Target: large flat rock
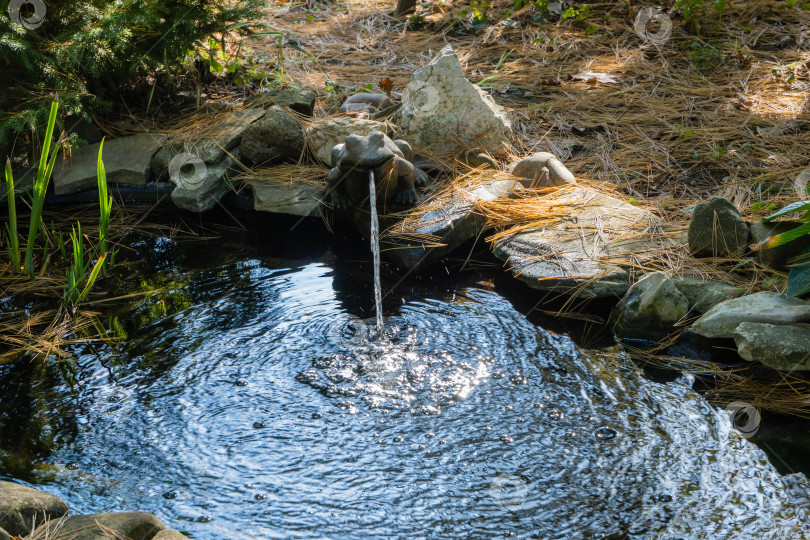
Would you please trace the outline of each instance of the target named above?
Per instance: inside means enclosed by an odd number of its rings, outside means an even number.
[[[497,178],[474,187],[447,191],[425,201],[412,212],[408,218],[393,225],[383,234],[384,254],[402,267],[409,269],[427,266],[455,249],[465,242],[479,236],[485,227],[486,221],[484,217],[474,212],[474,203],[478,200],[493,200],[508,196],[519,182],[514,178]]]
[[[558,220],[554,225],[522,232],[494,241],[493,254],[504,262],[515,277],[535,289],[562,293],[587,298],[615,296],[620,299],[630,287],[630,273],[628,269],[634,257],[673,244],[667,237],[651,233],[659,224],[659,219],[649,212],[587,187],[580,186],[545,195],[566,208],[569,216]]]
[[[283,182],[267,179],[251,179],[245,181],[245,185],[254,193],[254,207],[256,211],[304,216],[318,215],[320,207],[325,196],[324,188],[313,184],[302,182],[293,183]]]
[[[208,165],[216,164],[222,161],[226,154],[240,145],[243,133],[251,124],[265,115],[265,110],[256,108],[224,113],[212,113],[200,119],[200,123],[203,127],[188,133],[172,136],[166,143],[154,156],[151,163],[153,172],[159,176],[168,169],[172,160],[177,155],[186,153],[194,155]]]
[[[108,183],[143,185],[150,179],[150,162],[153,156],[167,140],[165,135],[143,133],[137,135],[105,141],[102,156]],[[75,151],[66,159],[58,159],[53,172],[54,191],[56,195],[66,195],[97,188],[97,162],[100,142]]]
[[[55,496],[23,485],[7,482],[0,482],[0,528],[6,531],[13,536],[22,536],[30,534],[34,523],[38,525],[50,519],[56,519],[65,515],[68,510],[67,504],[61,499]]]

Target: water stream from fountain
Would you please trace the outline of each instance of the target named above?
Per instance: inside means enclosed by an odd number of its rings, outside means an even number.
[[[374,171],[369,171],[369,195],[371,219],[371,249],[373,254],[374,274],[374,294],[376,318],[376,330],[378,335],[382,333],[383,329],[382,302],[381,288],[380,265],[379,228],[379,223],[376,205],[376,189]]]

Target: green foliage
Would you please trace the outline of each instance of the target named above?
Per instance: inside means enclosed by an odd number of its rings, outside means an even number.
[[[45,137],[42,149],[37,174],[34,185],[30,221],[24,261],[24,267],[30,278],[34,280],[34,270],[33,259],[35,243],[40,229],[44,230],[41,217],[47,189],[60,146],[58,142],[54,147],[49,160],[48,155],[52,141],[59,101],[52,101]]]
[[[71,253],[71,263],[67,269],[67,283],[63,294],[65,302],[70,305],[74,305],[85,300],[91,291],[100,272],[106,268],[105,262],[108,254],[108,231],[113,198],[108,196],[106,176],[102,160],[103,140],[102,142],[97,163],[100,210],[100,224],[98,249],[85,250],[83,236],[80,222],[73,227],[70,235]],[[47,188],[60,147],[59,141],[51,147],[59,103],[54,101],[51,107],[31,202],[31,214],[23,265],[31,280],[35,279],[34,254],[39,250],[43,252],[40,274],[46,274],[50,250],[56,248],[66,262],[68,257],[62,235],[56,231],[52,225],[50,238],[42,221],[42,213],[45,195]],[[7,161],[5,172],[8,195],[9,223],[7,225],[9,262],[13,273],[18,274],[20,269],[20,258],[13,179],[10,161]],[[86,255],[98,257],[87,278]],[[41,231],[43,241],[40,246],[36,246]]]
[[[262,0],[109,0],[63,0],[47,3],[47,12],[42,25],[33,31],[14,24],[8,16],[0,16],[0,66],[7,84],[0,94],[0,140],[10,145],[19,134],[26,134],[32,144],[37,138],[38,128],[45,125],[52,91],[57,90],[66,111],[83,114],[88,106],[98,108],[115,102],[148,74],[161,71],[171,85],[171,74],[179,73],[187,56],[205,43],[209,36],[230,31],[246,34],[251,31],[244,26],[234,28],[248,20],[256,20],[266,3]],[[0,152],[8,154],[8,148],[0,148]]]
[[[9,221],[6,227],[8,242],[7,249],[12,267],[12,272],[16,274],[20,273],[20,255],[17,231],[17,224],[15,196],[13,178],[10,160],[7,160],[5,168],[5,177],[7,185],[8,209]]]
[[[699,18],[708,16],[712,9],[719,19],[721,18],[726,9],[726,0],[677,0],[673,5],[673,9],[682,11],[684,19],[687,23],[691,23]]]
[[[806,235],[810,235],[810,199],[793,203],[769,216],[763,218],[763,222],[768,222],[778,217],[793,213],[802,213],[800,218],[804,223],[791,230],[769,238],[756,247],[759,248],[773,248],[798,239]],[[810,293],[810,247],[802,253],[791,267],[788,279],[787,297],[789,298]]]

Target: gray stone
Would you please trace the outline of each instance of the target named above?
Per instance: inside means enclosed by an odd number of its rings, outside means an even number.
[[[369,114],[389,109],[395,105],[389,96],[383,93],[359,93],[348,97],[340,107],[340,112],[349,114],[368,113]]]
[[[312,91],[307,89],[300,90],[292,89],[271,89],[256,94],[245,100],[245,106],[251,108],[258,108],[269,109],[270,107],[277,106],[287,108],[300,114],[309,117],[313,116],[316,97]]]
[[[0,528],[0,540],[11,540],[11,537],[8,532],[7,533],[4,529]]]
[[[486,152],[482,150],[475,149],[462,152],[460,156],[459,160],[472,168],[485,168],[497,170],[499,169],[498,163]]]
[[[566,184],[577,184],[576,179],[572,173],[553,155],[547,152],[538,152],[521,160],[512,167],[511,172],[514,176],[531,180],[528,182],[523,182],[524,187],[531,188],[542,188],[558,186]]]
[[[702,314],[721,302],[737,297],[744,293],[744,289],[717,280],[705,281],[700,278],[692,276],[672,277],[673,282],[680,292],[684,294],[689,302],[690,310]]]
[[[265,163],[284,160],[297,160],[301,157],[306,144],[304,127],[282,107],[273,106],[267,109],[264,116],[246,128],[242,136],[240,147],[241,157],[254,163]]]
[[[696,257],[719,257],[740,255],[746,248],[749,235],[748,227],[742,219],[738,210],[727,200],[721,197],[713,197],[710,202],[696,205],[688,229],[688,243],[689,251]]]
[[[193,169],[193,173],[185,174],[182,167],[179,173],[172,175],[171,179],[177,186],[172,193],[171,198],[175,205],[182,209],[194,212],[203,212],[211,209],[226,193],[232,189],[226,180],[226,176],[234,162],[230,156],[225,156],[219,163],[208,165],[198,161],[198,168]],[[240,154],[237,150],[231,153],[238,159]]]
[[[366,119],[354,118],[336,118],[308,127],[306,135],[307,145],[313,155],[326,164],[332,165],[332,151],[335,146],[343,143],[348,135],[368,136],[375,131],[381,131],[388,134],[389,130],[384,123]]]
[[[677,323],[686,316],[689,308],[689,302],[667,275],[659,271],[647,275],[631,286],[626,294],[614,309],[614,331],[618,337],[657,340],[669,334]]]
[[[810,246],[810,235],[805,235],[782,245],[772,248],[766,248],[758,249],[754,252],[757,258],[762,264],[778,270],[785,270],[788,264]],[[752,243],[757,244],[779,234],[790,231],[801,225],[803,222],[793,221],[769,222],[754,222],[750,228],[752,239]]]
[[[450,153],[457,154],[466,149],[479,147],[493,155],[505,154],[505,146],[511,133],[511,123],[505,111],[482,89],[467,80],[456,53],[448,45],[430,63],[416,71],[403,96],[402,106],[395,115],[395,122],[401,130],[400,137],[435,154]]]
[[[141,185],[146,184],[150,177],[150,161],[166,140],[166,136],[143,133],[137,135],[104,141],[102,158],[108,183],[115,183]],[[96,143],[72,152],[69,157],[57,160],[53,173],[54,192],[58,195],[72,194],[89,189],[97,189],[97,162],[100,143]]]
[[[659,220],[649,212],[599,192],[583,187],[576,187],[545,195],[562,207],[571,206],[571,215],[550,226],[530,230],[497,240],[493,246],[493,254],[504,262],[515,277],[535,289],[573,295],[583,298],[612,297],[620,298],[629,290],[631,260],[639,252],[661,249],[668,241],[649,234],[648,229],[659,226]]]
[[[775,325],[762,323],[744,322],[736,327],[733,334],[740,356],[746,360],[759,362],[771,368],[783,371],[810,370],[810,326]]]
[[[191,134],[185,134],[171,137],[163,148],[158,151],[152,159],[151,165],[153,173],[158,176],[166,172],[172,160],[181,153],[188,153],[196,156],[208,165],[220,163],[227,153],[239,147],[243,133],[252,123],[263,117],[266,112],[262,109],[246,109],[239,111],[209,115],[207,126]]]
[[[179,532],[174,530],[170,530],[166,529],[159,532],[151,539],[154,540],[187,540],[188,537]]]
[[[245,182],[248,188],[252,190],[254,197],[254,210],[259,211],[303,216],[318,215],[319,209],[325,196],[324,189],[312,184],[301,182],[292,183],[288,182],[282,182],[270,179],[250,179]]]
[[[48,540],[106,540],[119,537],[112,533],[108,533],[105,529],[110,529],[116,533],[131,540],[152,540],[158,532],[165,529],[163,523],[154,515],[142,512],[123,512],[121,513],[105,513],[77,516],[72,516],[64,520],[52,520],[44,524],[34,532],[36,538],[48,538]]]
[[[29,487],[14,483],[0,481],[0,527],[13,536],[23,536],[31,533],[33,523],[39,524],[53,518],[58,518],[65,515],[68,510],[67,504],[61,499],[55,496]]]
[[[713,307],[694,323],[690,330],[700,335],[709,338],[731,338],[735,329],[743,322],[752,322],[782,325],[810,322],[810,303],[799,299],[787,299],[783,296],[773,292],[759,292],[754,294],[744,296],[725,301]]]
[[[425,203],[423,211],[419,212],[419,207],[412,213],[413,217],[395,224],[385,235],[401,239],[412,237],[426,236],[434,238],[434,242],[397,240],[393,248],[385,250],[385,255],[402,267],[409,269],[428,266],[469,240],[476,238],[480,235],[485,225],[485,219],[473,211],[474,200],[493,200],[509,195],[518,183],[513,179],[498,179],[463,193],[456,190],[437,200],[430,200]]]

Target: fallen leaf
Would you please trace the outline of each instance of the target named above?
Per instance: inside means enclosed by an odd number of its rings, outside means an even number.
[[[381,80],[378,84],[381,89],[387,94],[390,96],[391,92],[393,89],[393,84],[389,77],[388,79],[387,76],[385,79]]]

